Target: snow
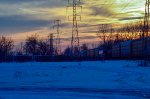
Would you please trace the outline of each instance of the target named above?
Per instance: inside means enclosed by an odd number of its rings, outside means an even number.
[[[138,66],[138,61],[95,61],[93,62],[66,62],[56,63],[58,62],[44,63],[33,62],[25,63],[0,63],[0,99],[105,99],[103,98],[110,99],[149,99],[150,97],[149,92],[150,94],[150,67],[142,67]]]

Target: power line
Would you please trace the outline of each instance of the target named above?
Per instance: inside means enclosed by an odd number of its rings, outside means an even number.
[[[130,1],[120,10],[121,12],[128,7],[131,3]],[[113,16],[111,17],[115,17],[120,14],[113,14]],[[131,1],[133,2],[135,0]],[[114,15],[115,15],[116,16],[114,16]]]
[[[134,0],[131,2],[130,1],[125,5],[124,6],[120,11],[121,11],[121,12],[129,6]],[[115,17],[120,14],[114,14],[111,16],[110,14],[108,17],[112,16],[110,17]],[[116,3],[112,2],[110,5],[109,7],[108,5],[108,9],[114,4]],[[94,24],[96,25],[90,25],[93,26],[99,26],[99,24]],[[91,22],[89,20],[89,22],[87,24]],[[111,24],[111,23],[110,22],[110,24]]]

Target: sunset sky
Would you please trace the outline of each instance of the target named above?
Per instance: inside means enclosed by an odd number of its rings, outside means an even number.
[[[62,32],[61,37],[64,38],[69,38],[71,35],[71,24],[72,23],[67,20],[67,16],[71,14],[70,13],[66,13],[66,8],[68,0],[0,0],[0,35],[8,36],[13,38],[16,41],[21,41],[25,39],[26,37],[36,33],[42,37],[47,37],[48,34],[54,32],[52,29],[53,21],[58,19],[62,20]],[[98,38],[95,37],[97,33],[92,33],[92,31],[97,31],[97,27],[92,25],[109,23],[114,24],[120,24],[139,20],[140,18],[141,20],[144,15],[144,10],[145,0],[81,0],[83,5],[82,14],[82,20],[79,24],[80,28],[80,33],[81,41],[84,42],[88,40],[89,41],[96,41]],[[70,39],[65,39],[68,40]]]

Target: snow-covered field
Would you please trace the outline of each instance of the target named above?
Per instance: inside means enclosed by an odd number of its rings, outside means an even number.
[[[150,67],[139,67],[138,62],[134,61],[100,61],[98,62],[68,62],[56,63],[58,62],[50,63],[13,63],[0,63],[0,99],[150,99]]]

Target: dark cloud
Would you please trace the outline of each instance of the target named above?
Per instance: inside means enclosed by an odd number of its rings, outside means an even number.
[[[89,15],[98,16],[104,16],[106,17],[112,15],[114,14],[110,11],[112,10],[110,10],[106,7],[93,7],[95,6],[89,8],[92,9],[92,13]]]
[[[143,17],[128,17],[124,18],[120,18],[119,21],[130,20],[143,19]]]
[[[34,18],[35,17],[31,15],[33,14],[22,14],[18,11],[22,11],[17,8],[25,9],[31,9],[32,12],[32,8],[48,8],[64,6],[67,2],[67,0],[0,0],[0,5],[6,4],[9,7],[4,8],[0,8],[0,33],[18,32],[30,31],[33,30],[38,29],[46,26],[51,23],[46,20],[40,19],[38,19],[38,20]],[[65,27],[69,24],[63,24],[62,27]],[[29,15],[31,16],[33,17],[29,17]]]
[[[43,20],[33,19],[35,18],[19,15],[16,15],[12,16],[0,16],[0,32],[2,33],[17,32],[29,31],[32,30],[39,29],[39,28],[48,26],[51,22],[49,21]]]
[[[60,23],[60,27],[63,28],[70,27],[71,24],[69,23]],[[57,25],[53,25],[53,27],[57,27]],[[55,24],[56,24],[56,23],[55,22]]]
[[[92,40],[97,38],[97,36],[83,36],[78,38],[81,40],[87,40],[88,38],[88,40],[92,39]],[[62,41],[70,41],[72,39],[70,38],[61,38]]]
[[[43,0],[0,0],[1,3],[15,3],[15,4],[23,2],[39,2]],[[47,1],[49,0],[44,0]]]
[[[94,33],[98,33],[100,31],[95,31],[97,30],[93,31],[95,30],[91,31],[84,31],[80,33],[90,33],[88,34]]]
[[[98,37],[96,36],[83,36],[85,37],[81,37],[79,38],[83,40],[90,39],[94,39]]]
[[[24,3],[31,4],[32,4],[32,7],[39,7],[37,8],[42,7],[42,8],[47,7],[54,7],[65,6],[67,4],[67,0],[0,0],[0,4],[11,4],[9,5],[13,4],[17,4],[15,5],[19,4],[20,7],[20,4]]]
[[[35,6],[44,8],[57,7],[65,7],[67,5],[67,1],[65,0],[46,0],[48,1],[44,1],[42,2],[37,4],[37,5]]]

